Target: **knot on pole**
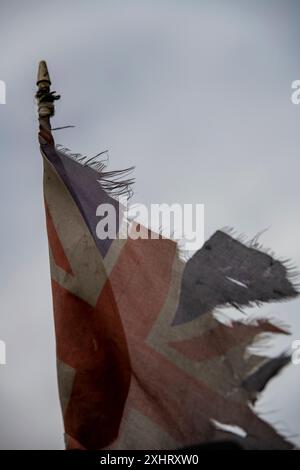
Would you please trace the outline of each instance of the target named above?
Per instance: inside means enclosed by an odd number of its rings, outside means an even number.
[[[50,91],[43,90],[41,89],[36,93],[36,97],[39,101],[39,103],[49,102],[51,103],[59,99],[60,99],[60,95],[55,95],[56,91],[48,92]]]
[[[54,103],[55,101],[60,99],[60,95],[55,95],[56,91],[51,92],[50,93],[49,88],[40,88],[36,94],[36,98],[38,101],[38,112],[40,117],[44,117],[48,116],[50,117],[54,116]]]

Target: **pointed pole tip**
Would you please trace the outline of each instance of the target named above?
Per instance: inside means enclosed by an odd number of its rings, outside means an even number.
[[[39,63],[38,74],[37,80],[37,84],[38,86],[40,82],[47,82],[50,86],[51,84],[51,82],[48,70],[47,64],[45,60],[41,60]]]

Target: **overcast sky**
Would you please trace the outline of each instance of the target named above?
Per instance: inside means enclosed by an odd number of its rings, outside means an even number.
[[[299,1],[149,0],[26,1],[0,0],[0,78],[7,84],[7,105],[0,105],[0,138],[1,160],[0,186],[1,202],[0,339],[7,343],[7,365],[0,368],[0,449],[63,448],[63,431],[56,381],[54,330],[52,316],[49,268],[42,195],[42,164],[38,149],[36,107],[34,98],[37,66],[40,59],[47,59],[54,89],[62,95],[54,121],[55,126],[76,124],[76,129],[57,133],[57,141],[76,152],[93,155],[104,149],[110,149],[110,168],[117,169],[136,164],[135,203],[205,203],[205,233],[208,238],[218,227],[231,226],[250,237],[267,228],[260,241],[281,257],[289,258],[300,268],[299,174],[300,168],[299,149],[300,107],[291,103],[291,82],[300,78]],[[265,417],[288,435],[300,433],[300,366],[291,366],[278,378],[273,380],[259,403],[259,409],[265,412],[274,411]],[[259,315],[275,316],[291,326],[292,336],[272,342],[271,354],[289,347],[293,339],[300,339],[300,300],[269,305],[260,309]],[[246,312],[259,314],[255,308]],[[299,437],[293,440],[300,445]]]

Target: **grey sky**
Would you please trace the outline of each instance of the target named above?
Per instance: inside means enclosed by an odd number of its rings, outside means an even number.
[[[0,142],[2,169],[0,177],[1,206],[0,338],[7,342],[7,366],[0,366],[0,448],[63,448],[62,427],[56,381],[54,332],[51,307],[50,281],[42,195],[42,166],[36,138],[37,124],[34,96],[37,65],[40,59],[47,59],[55,91],[62,94],[54,121],[57,126],[75,124],[77,129],[58,132],[56,141],[77,152],[94,154],[108,147],[112,170],[136,164],[135,202],[205,203],[205,231],[207,237],[220,227],[229,226],[250,236],[268,227],[261,239],[263,244],[300,267],[299,223],[299,143],[300,107],[291,103],[291,81],[300,78],[299,27],[299,1],[175,1],[113,1],[29,1],[2,0],[0,7],[0,78],[7,84],[7,104],[0,106]],[[261,411],[278,410],[265,417],[272,422],[282,421],[288,434],[300,433],[300,407],[299,402],[300,366],[292,366],[271,383],[259,405]],[[291,325],[293,336],[272,342],[270,354],[289,346],[292,339],[300,339],[299,299],[288,303],[268,304],[258,314],[273,316]]]

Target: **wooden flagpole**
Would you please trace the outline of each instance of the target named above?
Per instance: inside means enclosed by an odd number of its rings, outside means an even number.
[[[38,70],[37,83],[38,90],[36,94],[36,97],[38,105],[39,127],[39,140],[40,144],[51,143],[49,144],[54,144],[54,140],[52,135],[50,118],[54,115],[55,108],[54,107],[54,101],[58,100],[61,96],[54,94],[57,92],[50,90],[51,84],[50,76],[48,70],[47,65],[45,61],[40,61]]]

